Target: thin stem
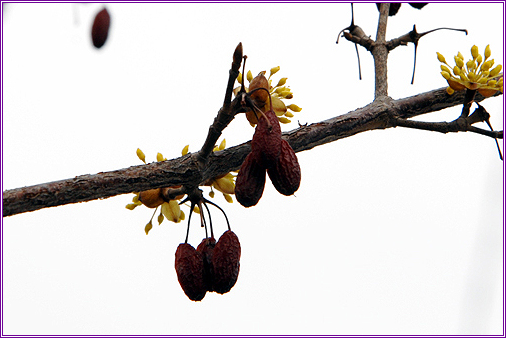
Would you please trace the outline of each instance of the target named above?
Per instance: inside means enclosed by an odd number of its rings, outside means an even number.
[[[227,223],[228,229],[229,230],[231,230],[229,221],[227,216],[223,209],[216,204],[204,198],[203,199],[205,202],[210,204],[214,206],[220,210],[224,215]]]
[[[208,207],[205,201],[203,204],[206,209],[208,213],[209,222],[210,226],[211,238],[214,238],[213,228],[212,223],[212,219],[209,208]],[[207,230],[206,232],[206,238],[207,236]],[[202,209],[201,212],[203,212]]]

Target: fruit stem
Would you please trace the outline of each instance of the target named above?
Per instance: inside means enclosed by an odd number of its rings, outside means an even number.
[[[204,198],[203,197],[204,202],[212,205],[219,209],[224,215],[227,223],[228,230],[231,230],[230,224],[227,216],[223,209],[216,204]]]
[[[211,216],[210,211],[207,205],[204,200],[203,206],[204,205],[208,213],[209,222],[210,228],[211,238],[214,238],[213,228],[212,224],[212,220]],[[207,228],[206,231],[206,237],[208,237],[207,234]],[[201,214],[203,212],[202,208],[201,210]]]

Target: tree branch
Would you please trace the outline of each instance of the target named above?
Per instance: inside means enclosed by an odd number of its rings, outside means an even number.
[[[237,146],[210,154],[205,168],[201,170],[197,160],[197,153],[189,154],[175,159],[90,175],[84,175],[69,179],[9,190],[3,192],[3,217],[50,207],[111,197],[117,195],[176,185],[197,186],[210,179],[240,168],[243,161],[250,151],[250,141]],[[463,102],[465,92],[457,92],[450,96],[446,93],[445,88],[435,90],[404,99],[394,100],[388,98],[376,101],[364,107],[340,116],[301,127],[283,134],[283,138],[287,140],[295,151],[299,152],[365,131],[395,127],[390,122],[392,117],[408,118],[458,105]],[[481,95],[477,95],[475,101],[480,101],[484,99]]]

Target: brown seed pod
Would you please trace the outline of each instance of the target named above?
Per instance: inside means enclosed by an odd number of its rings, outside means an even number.
[[[245,207],[253,206],[257,204],[263,193],[265,184],[266,174],[265,169],[262,163],[261,157],[259,152],[251,152],[244,161],[236,178],[235,189],[235,195],[238,202]]]
[[[110,25],[110,16],[106,8],[103,8],[95,17],[93,24],[91,33],[93,45],[97,48],[101,48],[106,42]]]
[[[267,168],[275,166],[281,150],[281,130],[278,118],[273,111],[266,111],[265,116],[269,120],[270,126],[265,118],[261,118],[255,130],[251,144],[252,152],[260,152],[262,157],[263,164]]]
[[[213,251],[216,244],[216,240],[211,237],[209,238],[204,238],[197,248],[197,252],[199,252],[202,256],[203,260],[204,276],[203,274],[204,281],[207,291],[213,291],[213,268],[212,261]]]
[[[175,256],[175,267],[178,279],[179,282],[184,292],[190,300],[199,301],[203,299],[207,291],[204,281],[204,261],[201,253],[196,251],[190,244],[183,243],[178,246]]]
[[[159,188],[157,189],[153,189],[140,192],[139,197],[139,201],[143,203],[146,207],[151,208],[155,208],[159,206],[164,203],[164,200],[162,196],[161,189]]]
[[[214,281],[213,290],[221,294],[228,292],[235,284],[239,274],[241,250],[240,244],[237,235],[228,229],[220,238],[214,248],[212,259],[214,275]]]
[[[282,139],[281,148],[281,152],[276,166],[267,170],[272,183],[278,192],[288,196],[293,194],[299,187],[301,179],[301,170],[295,153],[286,140]]]
[[[269,97],[268,90],[269,92],[269,84],[267,79],[264,75],[266,71],[262,71],[254,78],[252,80],[248,88],[248,92],[251,93],[250,96],[258,107],[258,108],[262,108],[266,104]],[[252,91],[258,88],[263,88],[267,90],[257,90],[253,92]]]

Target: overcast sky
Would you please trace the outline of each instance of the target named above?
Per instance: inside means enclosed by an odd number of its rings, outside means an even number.
[[[297,154],[303,177],[295,198],[279,195],[268,181],[259,205],[247,209],[216,194],[214,201],[224,209],[242,245],[241,268],[236,286],[224,296],[209,292],[201,302],[190,302],[180,287],[174,267],[174,253],[186,234],[186,222],[155,225],[147,237],[143,229],[153,213],[149,208],[125,209],[133,194],[40,210],[3,219],[3,334],[81,334],[155,335],[178,334],[331,334],[342,335],[399,334],[503,334],[503,168],[493,139],[472,133],[444,134],[400,128],[366,132]],[[102,4],[3,4],[3,190],[118,169],[141,164],[135,153],[141,147],[150,163],[159,151],[167,158],[176,158],[187,143],[192,151],[198,151],[222,102],[234,48],[241,41],[253,74],[281,65],[275,81],[285,76],[294,94],[292,102],[304,108],[283,131],[293,130],[299,123],[314,123],[363,107],[374,99],[373,57],[360,47],[363,80],[359,81],[355,47],[344,39],[335,44],[338,32],[351,24],[350,4],[106,4],[112,20],[108,40],[100,51],[91,45],[91,23]],[[496,63],[503,63],[504,4],[430,4],[420,11],[405,4],[388,22],[387,40],[405,34],[415,25],[419,33],[439,27],[467,28],[470,34],[440,30],[419,40],[415,84],[411,85],[413,45],[397,48],[389,56],[389,95],[395,100],[446,86],[435,53],[439,51],[451,62],[459,50],[468,60],[473,43],[482,51],[489,43]],[[224,132],[228,147],[248,141],[254,132],[243,115],[237,117]],[[378,14],[375,4],[356,4],[354,22],[375,38]],[[483,101],[496,130],[503,129],[503,96]],[[433,121],[451,121],[461,114],[458,107],[418,118]],[[196,247],[205,234],[194,217],[188,241]],[[211,209],[216,233],[220,234],[227,228],[221,212]]]

